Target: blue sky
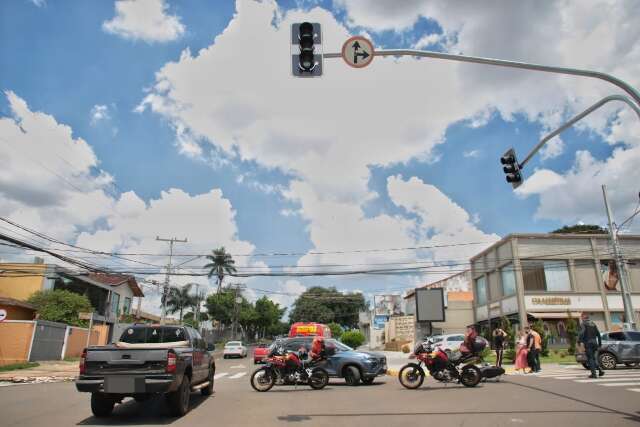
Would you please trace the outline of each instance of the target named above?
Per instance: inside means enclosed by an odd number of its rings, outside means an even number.
[[[522,19],[526,12],[511,6],[488,14],[471,6],[465,14],[439,3],[418,2],[392,10],[365,0],[232,2],[143,0],[136,9],[132,3],[51,1],[16,1],[0,3],[0,117],[4,119],[2,154],[17,166],[12,178],[0,176],[0,201],[5,200],[4,216],[63,239],[110,251],[159,251],[151,229],[136,235],[136,221],[152,223],[157,233],[194,234],[193,251],[224,244],[238,253],[297,252],[415,246],[446,242],[492,241],[511,232],[545,232],[580,221],[604,224],[597,184],[612,186],[614,206],[622,216],[635,206],[634,191],[619,178],[638,174],[627,166],[637,155],[637,140],[628,139],[637,123],[619,106],[600,112],[578,129],[570,130],[528,166],[524,176],[531,178],[519,193],[506,184],[497,158],[512,145],[522,157],[545,132],[613,90],[606,85],[551,76],[532,76],[472,66],[432,64],[426,61],[377,59],[363,72],[350,70],[339,60],[325,60],[326,75],[316,81],[294,79],[287,68],[288,45],[276,46],[275,40],[285,40],[289,23],[307,19],[321,21],[325,34],[325,51],[335,50],[349,34],[365,34],[380,48],[418,48],[601,68],[637,84],[638,54],[630,50],[622,54],[609,42],[638,38],[622,31],[594,7],[584,12],[597,22],[573,18],[574,33],[557,32],[551,40],[543,29],[556,26],[557,7],[578,8],[575,4],[541,6],[538,29],[497,28],[493,19]],[[274,297],[283,304],[315,282],[368,293],[413,286],[436,277],[432,275],[397,278],[285,279],[250,279],[254,287],[288,294]],[[65,188],[59,198],[70,203],[24,202],[19,183]],[[247,258],[247,265],[331,263],[337,258],[310,255],[280,259]],[[364,130],[358,135],[338,111],[353,105],[345,98],[351,90],[363,103],[354,102],[354,119]],[[95,190],[106,209],[84,210],[94,199],[73,196],[76,178],[87,194]],[[27,153],[11,149],[13,130],[22,120]],[[464,259],[474,251],[424,254],[429,260]],[[631,20],[625,5],[608,5],[610,20]],[[590,57],[593,47],[584,41],[597,30],[600,56]],[[192,222],[171,209],[179,205],[201,220]],[[303,94],[311,99],[311,107],[297,110],[293,105]],[[22,168],[45,168],[34,176],[19,177]],[[361,259],[352,253],[347,262],[381,262],[381,257]],[[76,158],[63,149],[87,145]],[[60,139],[58,148],[46,141],[48,132]],[[255,70],[250,70],[252,42],[256,45]],[[107,185],[99,179],[101,172],[113,177]],[[73,133],[61,137],[58,131],[65,126]],[[37,151],[43,158],[24,160]],[[153,8],[153,13],[140,13],[143,7]]]

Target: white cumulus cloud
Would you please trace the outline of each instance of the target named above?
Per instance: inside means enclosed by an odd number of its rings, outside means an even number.
[[[115,4],[116,15],[110,20],[104,22],[102,26],[105,31],[122,37],[127,39],[140,40],[148,42],[166,42],[174,40],[181,36],[185,31],[185,27],[181,22],[179,16],[168,14],[168,7],[164,0],[117,0]]]

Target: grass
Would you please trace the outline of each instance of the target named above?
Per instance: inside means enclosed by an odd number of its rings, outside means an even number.
[[[577,364],[576,360],[574,355],[570,355],[566,354],[566,350],[550,350],[548,356],[541,356],[540,359],[541,364],[547,363],[566,364]],[[491,364],[495,364],[496,360],[495,352],[492,351],[490,355],[484,358],[484,362],[485,361]],[[503,364],[507,365],[510,364],[514,363],[505,358]]]
[[[40,366],[40,364],[36,362],[26,362],[22,363],[18,363],[1,366],[0,367],[0,372],[4,372],[8,371],[19,370],[27,369]]]

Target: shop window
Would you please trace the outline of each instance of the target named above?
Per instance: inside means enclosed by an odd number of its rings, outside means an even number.
[[[516,294],[516,282],[515,273],[512,264],[509,264],[500,269],[503,294],[505,296],[510,296]]]
[[[481,306],[486,304],[487,300],[487,296],[486,281],[485,277],[479,277],[481,278],[476,279],[476,288],[477,302],[478,306]]]
[[[525,291],[545,291],[554,292],[571,290],[569,275],[566,261],[562,260],[523,260],[522,265],[523,279]]]

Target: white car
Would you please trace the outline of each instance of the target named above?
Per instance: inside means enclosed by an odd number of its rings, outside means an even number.
[[[460,346],[464,340],[464,334],[449,334],[445,335],[436,335],[429,338],[434,342],[434,347],[440,348],[447,353],[458,351]]]
[[[247,347],[243,345],[242,341],[230,341],[225,344],[223,354],[223,358],[226,359],[230,357],[239,357],[243,358],[247,357],[248,351]]]

